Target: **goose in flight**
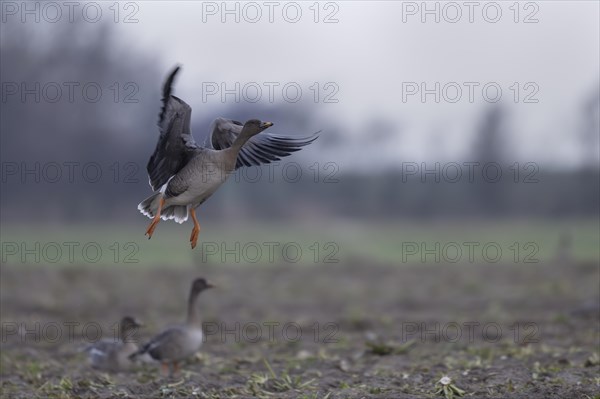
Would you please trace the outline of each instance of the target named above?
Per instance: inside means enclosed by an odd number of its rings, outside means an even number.
[[[172,94],[173,80],[181,67],[177,66],[168,77],[163,88],[162,106],[158,124],[160,133],[155,151],[150,158],[147,165],[150,186],[155,192],[138,205],[138,209],[152,220],[146,231],[146,235],[151,238],[159,221],[173,219],[180,224],[186,221],[190,214],[194,225],[190,238],[192,250],[196,245],[200,229],[195,209],[210,197],[227,179],[230,174],[238,168],[271,163],[287,156],[316,140],[318,132],[311,137],[295,138],[265,133],[259,134],[274,124],[252,118],[243,124],[237,121],[218,117],[211,125],[210,135],[203,146],[198,145],[193,138],[190,127],[191,107],[182,100]]]

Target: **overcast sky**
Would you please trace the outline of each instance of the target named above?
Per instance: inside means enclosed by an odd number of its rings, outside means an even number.
[[[256,87],[261,87],[261,101],[268,102],[270,86],[274,101],[287,107],[298,107],[291,102],[298,87],[302,90],[302,103],[313,103],[315,94],[318,100],[315,126],[337,124],[346,139],[347,152],[339,151],[339,162],[361,163],[351,154],[365,144],[361,136],[373,135],[374,121],[381,120],[392,126],[377,154],[378,162],[446,158],[450,160],[468,159],[474,128],[481,117],[481,111],[490,105],[481,89],[488,83],[488,99],[494,99],[498,87],[502,92],[502,102],[511,116],[510,135],[515,160],[547,162],[563,165],[576,165],[582,148],[577,136],[581,128],[581,104],[598,92],[600,60],[599,1],[583,1],[499,2],[428,2],[424,11],[422,2],[364,1],[330,2],[228,2],[154,1],[121,3],[116,27],[119,40],[127,46],[155,54],[166,74],[176,62],[184,65],[177,84],[177,93],[195,108],[195,112],[210,112],[210,106],[221,103],[221,83],[232,89],[239,81],[241,101],[257,97]],[[423,104],[420,92],[424,86],[436,92],[436,81],[439,85],[440,103],[435,103],[435,94],[428,94]],[[113,17],[112,1],[102,3],[103,18]],[[123,23],[128,16],[138,23]],[[287,99],[282,90],[287,83]],[[231,103],[233,94],[225,99]],[[457,87],[463,92],[458,98]]]
[[[515,159],[556,160],[565,164],[577,163],[578,150],[575,135],[582,101],[599,88],[599,3],[595,1],[575,2],[521,2],[517,8],[513,2],[475,2],[473,6],[458,3],[429,2],[425,11],[421,2],[352,2],[327,3],[302,2],[297,6],[285,2],[242,4],[228,3],[226,11],[221,2],[139,2],[138,24],[118,25],[125,35],[135,35],[141,46],[160,54],[166,71],[177,61],[185,65],[180,81],[180,93],[200,103],[201,82],[226,82],[230,88],[239,80],[241,86],[254,81],[263,87],[263,100],[267,99],[268,89],[263,82],[280,82],[274,92],[276,101],[285,101],[280,89],[287,82],[298,82],[303,91],[303,101],[314,95],[311,83],[319,82],[319,108],[323,116],[339,122],[348,136],[363,134],[373,119],[383,118],[398,122],[399,130],[392,138],[398,145],[384,146],[382,158],[395,159],[409,155],[414,159],[427,158],[433,141],[440,140],[450,158],[463,156],[468,149],[475,119],[483,107],[489,105],[481,90],[489,82],[488,99],[493,100],[497,86],[502,89],[502,99],[513,115],[512,138],[517,141]],[[440,82],[440,103],[435,103],[435,94],[428,94],[424,104],[419,92],[409,96],[409,90],[422,89],[422,82],[435,91],[435,82]],[[209,94],[205,83],[205,100],[220,102],[220,92]],[[323,102],[325,95],[336,90],[337,104]],[[456,85],[461,87],[462,95],[457,101]],[[254,98],[254,92],[249,90],[245,96]],[[468,98],[473,84],[473,102]],[[336,83],[323,90],[327,81]],[[525,103],[526,98],[540,102]],[[518,103],[513,101],[518,89]],[[297,17],[298,7],[303,14]]]

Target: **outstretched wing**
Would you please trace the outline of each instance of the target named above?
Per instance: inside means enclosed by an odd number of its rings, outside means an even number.
[[[147,167],[150,185],[154,191],[159,190],[169,179],[183,168],[195,154],[199,147],[194,140],[190,129],[191,107],[181,99],[171,94],[173,81],[180,68],[178,65],[171,73],[164,84],[163,90],[162,107],[158,123],[160,134],[155,150],[148,162]]]
[[[262,132],[257,135],[252,137],[241,149],[236,162],[236,169],[245,166],[267,164],[285,157],[311,143],[318,138],[318,132],[310,137],[298,138],[294,138],[266,133]],[[242,130],[243,126],[241,122],[218,117],[211,126],[210,131],[210,135],[205,143],[205,147],[221,150],[230,147]]]

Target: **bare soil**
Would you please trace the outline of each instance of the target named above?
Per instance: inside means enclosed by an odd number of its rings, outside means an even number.
[[[437,381],[446,374],[469,398],[600,398],[599,338],[600,334],[599,265],[592,263],[565,264],[455,265],[384,265],[358,259],[343,265],[218,266],[200,265],[188,268],[166,269],[137,267],[119,268],[1,265],[1,312],[2,334],[0,363],[1,393],[4,398],[53,397],[57,398],[170,397],[222,398],[226,397],[305,398],[408,398],[439,397]],[[134,335],[141,343],[166,325],[183,319],[190,280],[203,275],[220,287],[203,293],[199,303],[205,322],[206,341],[198,355],[184,364],[180,374],[164,378],[154,364],[142,364],[129,371],[111,374],[90,369],[81,348],[98,337],[98,325],[105,337],[113,337],[115,324],[123,315],[131,314],[147,324]]]

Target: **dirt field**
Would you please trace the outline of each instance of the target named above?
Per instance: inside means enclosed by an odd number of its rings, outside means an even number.
[[[468,397],[561,398],[600,398],[599,321],[599,268],[595,263],[508,265],[381,265],[358,259],[343,265],[255,267],[200,265],[193,268],[147,269],[141,266],[120,268],[1,266],[2,353],[0,367],[2,397],[102,397],[189,397],[208,398],[241,397],[297,398],[405,398],[438,397],[436,382],[446,374]],[[96,337],[99,324],[105,337],[112,337],[115,322],[124,314],[132,314],[147,324],[136,336],[142,342],[168,323],[181,321],[190,280],[202,275],[220,286],[201,295],[199,306],[203,309],[207,339],[198,356],[185,364],[181,373],[171,378],[161,377],[155,365],[142,365],[130,372],[107,374],[91,370],[79,348]],[[69,334],[69,322],[79,322]]]

